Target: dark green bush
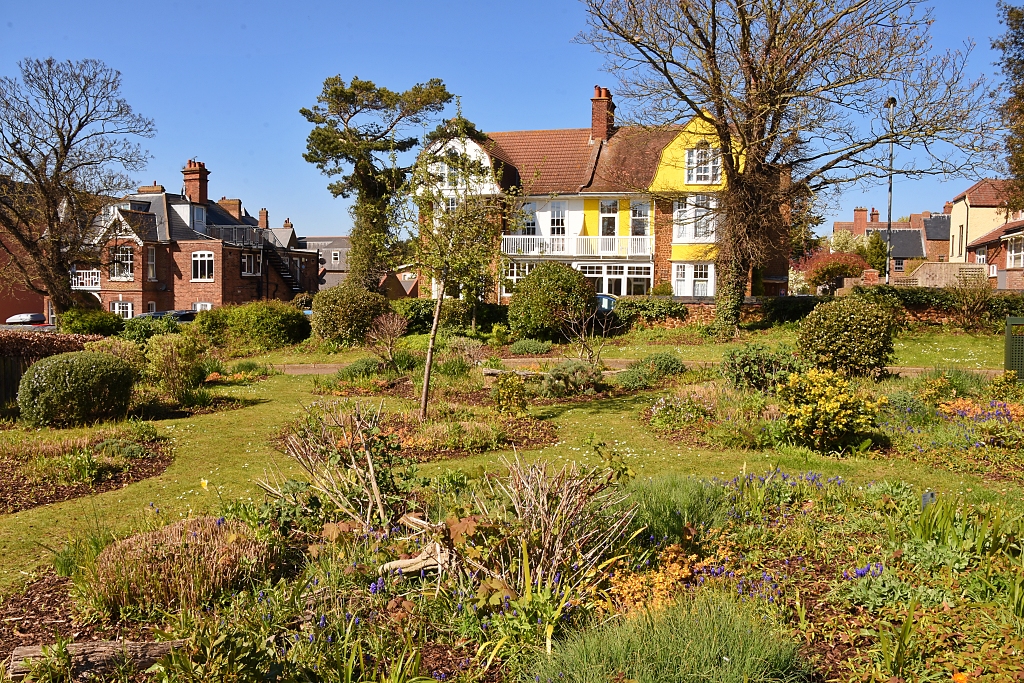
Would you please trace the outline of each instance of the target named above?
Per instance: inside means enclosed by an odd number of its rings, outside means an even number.
[[[674,293],[672,283],[668,282],[663,282],[656,285],[651,289],[650,294],[653,296],[666,296],[671,297]]]
[[[392,301],[391,306],[394,311],[405,318],[409,324],[407,330],[408,334],[423,334],[429,332],[432,325],[436,299],[427,299],[406,298]],[[472,323],[473,303],[458,299],[445,299],[442,307],[439,328],[458,329],[469,327]],[[507,306],[496,304],[477,302],[476,307],[476,322],[478,330],[487,332],[496,324],[505,324],[507,320]]]
[[[225,307],[217,308],[198,312],[194,320],[190,325],[190,331],[202,338],[205,344],[222,348],[228,344],[228,330],[229,308]]]
[[[1008,317],[1024,317],[1024,294],[998,294],[993,296],[989,301],[989,315],[997,328],[1002,329],[1005,325],[1005,319]]]
[[[312,329],[318,338],[341,344],[353,344],[362,342],[373,320],[390,310],[389,302],[383,295],[369,291],[354,283],[346,283],[318,292],[313,300],[313,312]]]
[[[400,372],[409,372],[424,364],[425,358],[421,355],[406,349],[400,349],[395,350],[393,357],[393,362],[396,368]]]
[[[92,423],[99,420],[124,418],[128,409],[135,373],[125,361],[111,354],[91,352],[72,352],[49,357],[32,365],[22,378],[19,389],[18,400],[22,418],[31,425],[70,426]]]
[[[300,292],[294,296],[292,300],[288,303],[299,310],[311,309],[314,295],[308,292]]]
[[[541,395],[548,397],[560,398],[569,396],[588,395],[595,393],[603,384],[601,370],[587,363],[577,360],[567,360],[555,366],[545,375],[540,390]]]
[[[533,356],[541,356],[549,353],[552,347],[552,342],[526,338],[518,340],[509,347],[509,351],[514,355]]]
[[[432,299],[406,298],[396,300],[391,302],[392,309],[408,321],[407,334],[423,334],[429,332],[431,328],[436,300]]]
[[[92,309],[71,309],[61,314],[58,318],[58,326],[61,332],[67,334],[98,334],[106,336],[111,336],[121,331],[124,327],[124,319],[112,312]]]
[[[804,366],[791,349],[783,345],[775,349],[756,343],[748,343],[741,347],[727,351],[723,356],[720,368],[723,376],[735,387],[752,389],[763,392],[773,392],[777,385],[786,381],[790,373],[803,371]]]
[[[844,374],[856,376],[881,376],[886,365],[894,358],[894,337],[898,324],[896,317],[891,309],[858,297],[848,296],[817,306],[801,324],[798,339],[798,349],[802,358],[816,367],[833,370]]]
[[[660,352],[646,357],[633,363],[615,378],[619,386],[628,391],[637,391],[649,388],[661,380],[667,377],[680,374],[686,371],[686,366],[676,353],[669,352]]]
[[[889,285],[877,285],[864,287],[854,287],[853,296],[891,307],[899,306],[905,308],[923,308],[930,307],[942,311],[950,311],[954,306],[954,301],[949,291],[942,288],[920,287],[897,287]]]
[[[664,321],[668,318],[685,319],[689,313],[685,304],[674,301],[670,298],[664,298],[648,296],[627,296],[617,299],[613,310],[623,323],[631,325],[639,321],[647,324]]]
[[[547,262],[539,265],[526,277],[517,283],[508,308],[509,327],[520,337],[551,339],[561,335],[564,320],[568,317],[583,314],[594,305],[594,290],[583,274],[567,265],[555,262]]]
[[[357,359],[346,367],[338,371],[337,376],[339,380],[350,381],[362,378],[370,377],[378,373],[381,368],[380,360],[375,357],[365,357]]]
[[[149,338],[159,334],[179,333],[180,325],[175,319],[168,316],[162,317],[137,317],[124,321],[124,326],[117,336],[143,346]]]
[[[258,301],[230,308],[227,317],[228,328],[231,343],[241,348],[260,351],[267,351],[298,343],[309,337],[311,328],[308,318],[302,311],[291,305],[278,301]]]
[[[827,297],[807,296],[786,296],[784,297],[766,297],[761,302],[763,321],[769,325],[775,325],[783,323],[800,321],[808,315],[820,303],[831,300]]]

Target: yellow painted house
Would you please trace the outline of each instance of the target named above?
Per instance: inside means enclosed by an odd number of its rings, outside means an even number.
[[[526,197],[524,224],[502,238],[502,250],[506,258],[505,283],[499,295],[508,296],[516,281],[526,276],[536,264],[549,259],[564,262],[586,274],[598,293],[616,296],[649,294],[654,286],[669,283],[676,297],[712,297],[715,293],[716,219],[717,195],[725,186],[712,128],[700,119],[669,129],[652,130],[614,126],[614,103],[607,89],[595,87],[590,128],[488,133],[488,140],[480,145],[479,154],[500,170],[501,185],[521,187]],[[788,266],[775,273],[762,273],[766,294],[785,294]]]

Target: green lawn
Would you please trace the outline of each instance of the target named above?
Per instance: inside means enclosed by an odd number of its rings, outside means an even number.
[[[24,581],[48,561],[49,553],[42,546],[54,547],[72,535],[81,534],[96,524],[121,532],[143,523],[156,507],[165,520],[217,507],[217,490],[224,499],[260,496],[256,480],[275,467],[288,474],[290,464],[275,450],[272,442],[285,424],[299,416],[303,405],[313,401],[309,376],[275,376],[249,387],[234,387],[221,390],[259,401],[243,409],[156,423],[161,434],[171,438],[176,459],[163,475],[130,485],[123,489],[0,517],[0,592],[5,592]],[[663,440],[639,424],[635,416],[651,395],[536,408],[535,415],[549,418],[559,426],[559,444],[521,455],[525,457],[598,462],[584,443],[591,433],[619,451],[640,476],[674,471],[708,477],[731,478],[743,470],[762,471],[777,466],[792,472],[812,470],[864,483],[895,477],[920,486],[948,492],[972,489],[973,497],[994,498],[1021,491],[1011,484],[987,485],[975,478],[902,461],[830,458],[771,452],[716,451]],[[469,471],[498,468],[500,457],[511,457],[513,453],[489,453],[484,455],[422,466],[421,473],[429,476],[449,467]],[[3,432],[0,438],[26,438],[31,432]],[[408,401],[395,401],[394,407],[408,407]],[[202,479],[208,480],[208,491],[200,487]]]

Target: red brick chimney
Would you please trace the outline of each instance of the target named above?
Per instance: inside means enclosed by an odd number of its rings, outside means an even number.
[[[953,203],[949,201],[948,201],[944,203],[943,213],[946,214],[951,214],[952,209],[953,207]]]
[[[216,202],[220,206],[234,218],[240,221],[242,216],[242,203],[240,199],[231,199],[223,197]]]
[[[260,208],[259,214],[258,227],[266,230],[269,226],[268,212],[266,208]]]
[[[854,209],[853,234],[856,235],[864,235],[867,227],[867,208],[863,207],[857,207]]]
[[[879,212],[873,206],[870,215],[870,222],[875,223],[879,222]]]
[[[138,189],[138,194],[159,194],[165,192],[164,187],[160,185],[154,180],[152,185],[148,186],[140,186]]]
[[[606,88],[595,85],[592,101],[592,140],[607,140],[614,131],[614,114],[615,108],[610,91]]]
[[[209,172],[206,168],[204,163],[192,160],[188,160],[186,166],[182,171],[184,177],[185,193],[189,200],[195,203],[204,204],[208,203],[208,179]]]
[[[291,223],[290,218],[286,218],[283,225],[284,228],[293,228],[293,224]]]

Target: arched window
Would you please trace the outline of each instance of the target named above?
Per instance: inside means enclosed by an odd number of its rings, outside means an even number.
[[[192,281],[203,281],[212,282],[214,279],[214,253],[206,250],[192,253]]]

